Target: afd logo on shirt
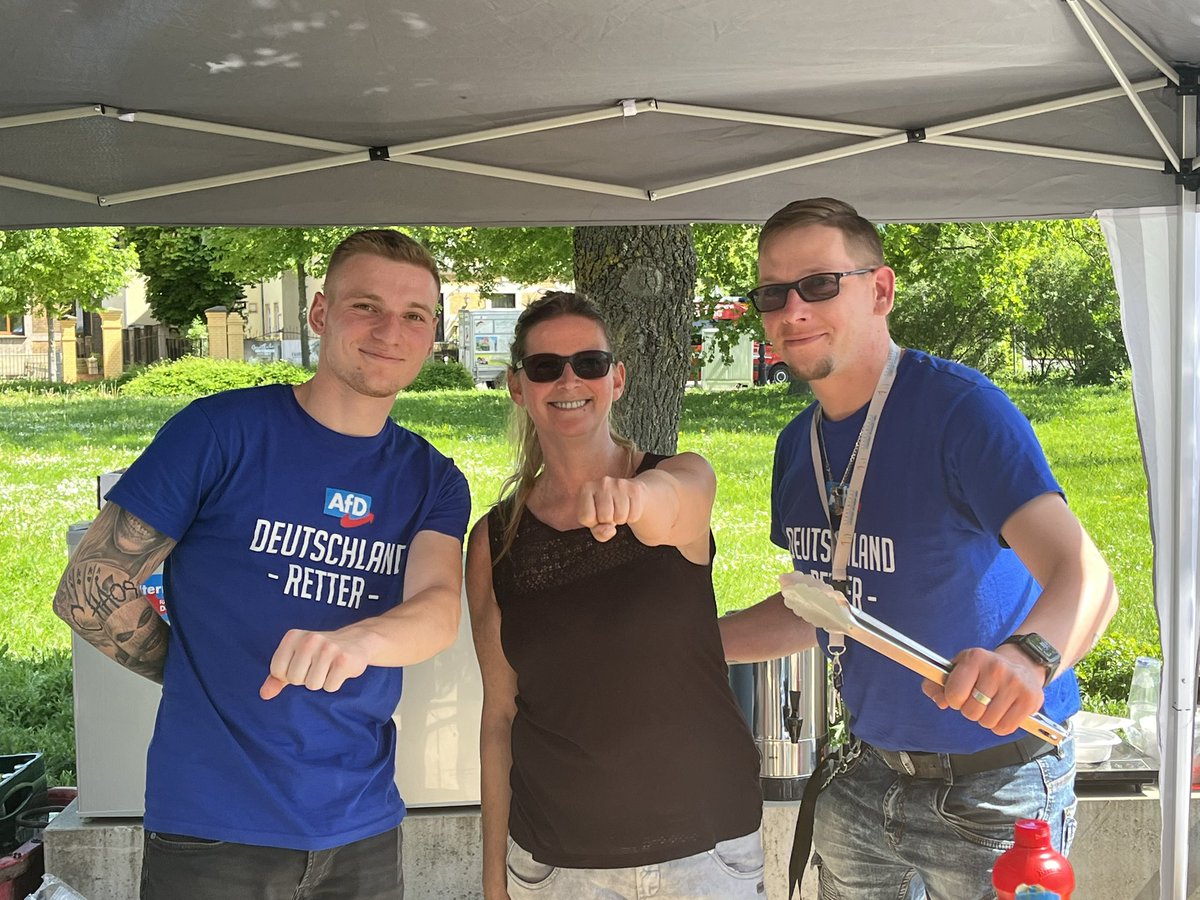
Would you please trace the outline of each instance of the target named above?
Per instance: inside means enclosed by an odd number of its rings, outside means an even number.
[[[368,495],[342,489],[326,488],[324,514],[339,519],[339,523],[342,527],[351,528],[367,524],[374,520],[374,515],[371,511],[372,498]]]

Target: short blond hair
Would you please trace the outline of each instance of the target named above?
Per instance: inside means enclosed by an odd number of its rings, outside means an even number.
[[[389,260],[410,264],[426,270],[433,276],[439,295],[441,291],[441,283],[436,261],[425,247],[403,232],[389,229],[369,229],[355,232],[343,239],[331,253],[326,274],[326,283],[330,281],[337,269],[353,256],[363,254],[378,256]]]
[[[791,229],[818,225],[837,229],[842,232],[847,247],[864,253],[866,258],[858,262],[871,265],[884,265],[883,246],[878,230],[871,222],[859,215],[854,207],[843,201],[826,197],[792,201],[770,217],[761,230],[758,241],[758,250],[760,254],[767,243],[777,235]]]

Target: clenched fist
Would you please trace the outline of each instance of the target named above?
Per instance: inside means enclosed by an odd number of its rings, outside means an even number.
[[[643,516],[645,499],[645,486],[636,479],[606,477],[597,481],[588,482],[581,488],[578,501],[578,518],[581,525],[590,529],[594,538],[602,543],[615,537],[617,526],[636,522]]]
[[[270,662],[270,674],[260,688],[260,695],[265,701],[274,698],[288,685],[303,685],[311,691],[337,692],[347,679],[361,676],[369,663],[366,651],[359,639],[339,631],[321,632],[292,629],[284,635]]]

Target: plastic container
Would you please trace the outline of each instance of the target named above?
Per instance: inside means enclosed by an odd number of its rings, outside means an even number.
[[[35,835],[7,855],[0,858],[0,900],[22,900],[39,888],[44,872],[44,857],[40,829]],[[48,822],[52,815],[65,808],[77,796],[77,789],[71,788],[52,788],[40,798],[43,805],[37,811],[36,819]],[[34,818],[34,809],[27,809],[22,817]]]
[[[1014,833],[1015,845],[1000,856],[993,867],[992,881],[998,900],[1019,900],[1030,897],[1046,897],[1070,900],[1075,887],[1075,878],[1069,862],[1051,846],[1049,823],[1034,819],[1022,819],[1015,822]]]
[[[1128,700],[1128,717],[1133,723],[1126,731],[1131,744],[1145,756],[1156,762],[1159,758],[1158,741],[1158,713],[1162,664],[1160,660],[1147,657],[1138,657],[1135,663]]]
[[[1078,764],[1097,764],[1108,760],[1115,746],[1121,742],[1121,738],[1110,730],[1081,727],[1075,727],[1076,747],[1076,760]]]
[[[0,852],[8,852],[23,842],[18,840],[16,818],[25,809],[45,803],[46,781],[43,755],[39,753],[0,756]]]

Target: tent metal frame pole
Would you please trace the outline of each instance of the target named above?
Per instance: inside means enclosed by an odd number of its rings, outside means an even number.
[[[102,115],[102,108],[98,103],[90,106],[74,107],[74,108],[0,118],[0,129],[11,128],[68,121]]]
[[[643,201],[649,199],[645,190],[619,185],[537,173],[520,170],[435,157],[410,154],[391,158],[387,161],[400,164],[411,165],[480,176],[607,195]]]
[[[121,109],[102,105],[100,115],[126,123],[146,124],[221,136],[340,154],[368,149],[360,145],[247,127],[227,125],[206,120],[188,118],[166,114]]]
[[[656,101],[652,100],[633,101],[614,107],[604,107],[583,113],[562,116],[541,120],[437,138],[387,146],[389,156],[393,157],[477,143],[509,137],[526,135],[560,128],[569,127],[617,118],[627,118],[637,114],[654,111]]]
[[[98,205],[99,198],[94,194],[63,187],[24,180],[0,175],[0,186],[17,190],[85,203],[91,205]]]
[[[876,151],[908,143],[909,138],[906,132],[899,132],[891,136],[877,138],[845,146],[751,168],[683,183],[649,192],[650,199],[657,201],[693,192],[727,185],[768,175]]]
[[[817,131],[865,137],[885,137],[898,133],[898,129],[793,116],[752,112],[727,108],[698,106],[659,100],[654,109],[662,113],[689,117]],[[924,129],[927,135],[943,135],[1003,123],[1049,112],[1054,112],[1126,96],[1125,89],[1117,86],[1056,99],[1038,102],[943,124],[928,126]],[[1131,84],[1132,89],[1138,94],[1166,87],[1169,82],[1166,77],[1156,77]]]
[[[1,119],[0,127],[41,124],[97,115],[132,124],[147,124],[334,154],[327,157],[102,195],[7,177],[2,186],[106,207],[331,168],[377,159],[518,182],[644,201],[660,200],[919,141],[958,148],[1158,171],[1161,161],[1121,155],[962,136],[960,132],[1111,99],[1165,87],[1167,80],[1159,77],[1132,84],[1117,71],[1121,85],[940,124],[910,132],[877,126],[647,100],[624,100],[620,104],[537,121],[387,146],[385,153],[354,144],[157,113],[146,113],[102,104]],[[652,112],[865,137],[863,141],[776,162],[655,189],[635,187],[421,155],[433,151]]]
[[[1180,85],[1180,76],[1173,66],[1160,55],[1109,8],[1100,0],[1084,0],[1091,8],[1103,18],[1137,50],[1146,59],[1157,68],[1176,85]]]
[[[710,107],[658,101],[655,108],[657,112],[687,117],[806,130],[872,138],[890,136],[897,133],[898,129],[778,114],[761,113],[718,107]]]
[[[149,199],[279,177],[368,162],[372,159],[368,149],[344,155],[288,164],[235,174],[218,176],[101,196],[97,199],[101,207],[108,207]]]
[[[1075,150],[1046,146],[952,135],[926,138],[925,143],[967,149],[1098,164],[1160,172],[1164,169],[1162,160],[1101,153],[1092,151]]]
[[[792,159],[649,191],[651,200],[660,200],[846,157],[893,147],[911,140],[908,132],[804,118],[752,113],[742,111],[659,102],[656,107],[659,112],[712,119],[807,129],[853,134],[871,134],[873,139]],[[1123,87],[1094,91],[1068,98],[1042,102],[924,128],[923,142],[960,148],[1093,163],[1155,171],[1161,171],[1163,161],[1094,152],[987,139],[950,136],[958,132],[1121,97],[1127,93]],[[1167,79],[1159,77],[1128,86],[1136,93],[1166,87]]]
[[[1175,612],[1163,645],[1170,652],[1163,672],[1165,733],[1161,786],[1163,810],[1162,858],[1160,865],[1160,896],[1165,900],[1186,900],[1189,863],[1189,814],[1197,660],[1197,541],[1200,536],[1200,396],[1196,381],[1200,364],[1200,286],[1198,276],[1197,192],[1181,183],[1177,190],[1177,210],[1174,315],[1177,336],[1173,349],[1176,378],[1172,475],[1176,486],[1172,502],[1176,536],[1173,558],[1171,603]],[[1197,152],[1197,96],[1179,95],[1179,121],[1183,155],[1190,158]]]
[[[1179,171],[1179,156],[1162,130],[1138,95],[1133,89],[1131,83],[1122,70],[1115,57],[1090,18],[1081,6],[1081,0],[1065,0],[1101,57],[1119,83],[1142,120],[1164,153],[1166,159]]]
[[[1126,96],[1126,88],[1120,86],[1063,98],[1026,105],[957,121],[925,127],[926,135],[937,136],[970,130],[1027,118],[1049,112],[1054,112]],[[1130,88],[1137,94],[1166,87],[1169,82],[1166,78],[1158,77],[1129,84]]]

